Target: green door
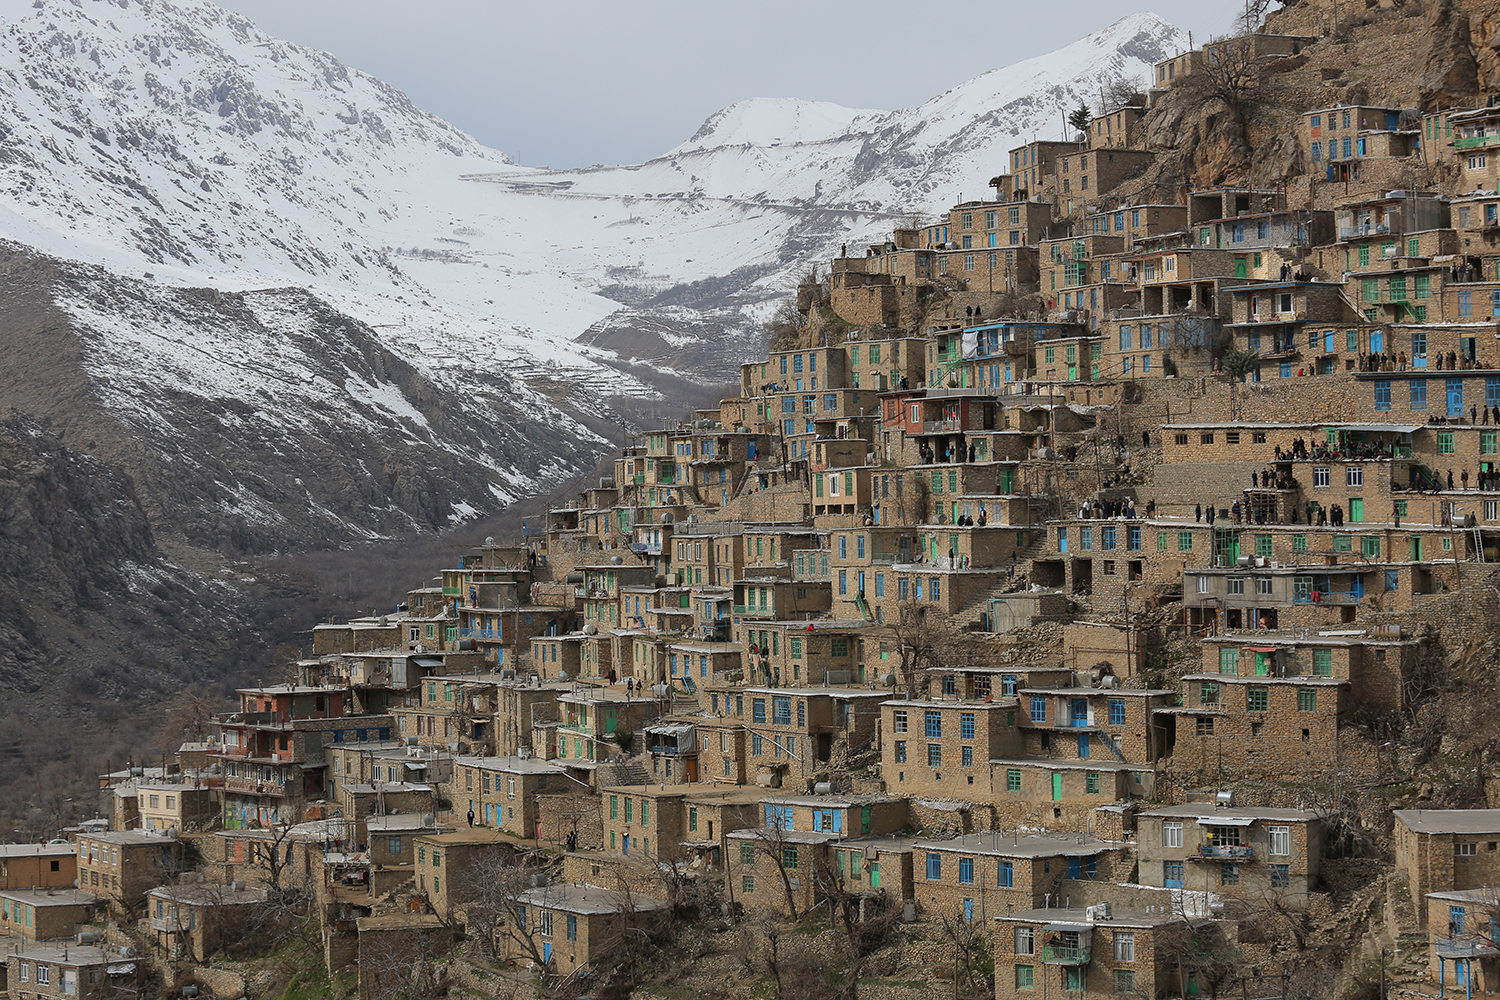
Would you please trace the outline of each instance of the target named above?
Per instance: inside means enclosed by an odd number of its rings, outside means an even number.
[[[1236,257],[1234,264],[1234,276],[1237,278],[1244,278],[1248,277],[1248,258],[1242,257]]]
[[[1010,494],[1014,492],[1015,473],[1013,469],[1002,469],[1000,480],[1001,492],[1005,494]]]
[[[1269,672],[1269,664],[1270,654],[1258,651],[1255,655],[1255,672],[1257,676],[1268,676]]]
[[[616,710],[609,707],[606,711],[606,722],[605,733],[610,734],[615,733],[617,726],[617,721]]]
[[[1352,522],[1364,522],[1364,508],[1362,498],[1350,498],[1349,503],[1349,520]]]
[[[1077,364],[1069,364],[1067,367],[1067,377],[1069,381],[1077,381]]]
[[[1061,801],[1063,786],[1061,773],[1053,773],[1052,778],[1052,801]]]
[[[1409,540],[1410,554],[1410,560],[1416,562],[1421,561],[1422,557],[1422,540],[1420,536],[1410,536]]]
[[[871,806],[863,806],[861,812],[861,834],[869,834],[871,830]]]
[[[880,866],[878,862],[870,862],[870,882],[871,888],[880,888]]]

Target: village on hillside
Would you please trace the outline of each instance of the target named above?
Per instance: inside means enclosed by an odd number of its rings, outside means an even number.
[[[1332,105],[1300,109],[1295,140],[1305,171],[1275,184],[1151,185],[1155,150],[1142,133],[1153,109],[1187,86],[1231,87],[1301,59],[1318,37],[1262,32],[1188,51],[1156,67],[1153,90],[1083,122],[1079,139],[1020,145],[982,199],[831,260],[797,290],[797,309],[719,407],[630,438],[596,487],[529,519],[525,535],[463,552],[384,615],[315,626],[308,654],[165,761],[100,775],[101,815],[45,843],[0,845],[0,997],[260,996],[244,957],[299,941],[322,958],[322,974],[368,1000],[528,989],[545,996],[620,996],[713,950],[702,934],[745,943],[726,995],[825,996],[992,996],[998,1000],[1121,997],[1463,996],[1500,991],[1500,810],[1436,758],[1484,767],[1462,740],[1492,733],[1486,675],[1500,588],[1500,105],[1489,99],[1434,110]],[[879,992],[888,977],[922,981],[905,994]]]

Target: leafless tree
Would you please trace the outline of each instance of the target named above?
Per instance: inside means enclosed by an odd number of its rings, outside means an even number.
[[[943,915],[938,922],[953,950],[952,984],[954,1000],[978,1000],[995,995],[994,966],[988,929],[980,921],[966,920],[956,915]]]
[[[958,654],[959,633],[955,623],[942,612],[930,606],[912,601],[900,604],[895,620],[887,623],[884,633],[896,644],[898,654],[897,683],[907,699],[915,699],[929,671],[954,663]]]
[[[497,957],[501,936],[507,938],[524,952],[539,968],[546,965],[541,948],[526,928],[526,904],[519,899],[536,882],[545,882],[554,877],[556,862],[546,853],[530,851],[513,856],[500,852],[484,854],[473,859],[468,866],[466,891],[467,897],[461,908],[467,934],[480,942],[482,948],[492,957]]]

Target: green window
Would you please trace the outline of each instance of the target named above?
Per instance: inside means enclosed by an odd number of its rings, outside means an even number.
[[[1302,552],[1307,550],[1307,535],[1299,533],[1292,536],[1292,550],[1296,552]]]
[[[1346,330],[1346,340],[1345,349],[1346,353],[1357,353],[1359,349],[1358,340],[1358,334],[1356,330]]]
[[[1312,658],[1313,674],[1319,676],[1332,676],[1332,653],[1330,649],[1314,649]]]
[[[1332,549],[1336,552],[1352,552],[1352,539],[1346,535],[1334,536]]]
[[[1022,782],[1022,772],[1018,769],[1007,769],[1006,785],[1007,791],[1020,791]]]
[[[1219,674],[1237,675],[1239,666],[1239,650],[1232,648],[1220,648],[1219,653]]]
[[[753,844],[740,844],[740,863],[743,865],[753,865],[755,862],[755,850]]]
[[[1268,688],[1263,686],[1252,686],[1247,689],[1247,710],[1254,712],[1264,712],[1268,710]]]
[[[798,847],[794,844],[784,844],[782,847],[782,859],[783,867],[790,869],[795,869],[798,865]]]
[[[640,814],[640,821],[643,826],[649,823],[650,801],[643,799],[641,803]]]
[[[1425,274],[1414,275],[1414,298],[1421,300],[1426,299],[1430,297],[1430,276]]]
[[[1495,431],[1482,431],[1480,435],[1480,454],[1493,455],[1497,453],[1497,439],[1500,439],[1500,435]]]
[[[1454,433],[1451,431],[1438,431],[1438,450],[1440,454],[1450,455],[1455,453],[1454,440]]]
[[[1055,348],[1050,346],[1045,348],[1044,355],[1045,355],[1044,360],[1048,363],[1053,363],[1055,360]]]
[[[1370,249],[1368,245],[1359,247],[1359,263],[1361,267],[1365,267],[1369,266],[1370,256]]]
[[[1379,558],[1381,546],[1379,536],[1362,536],[1361,541],[1361,551],[1364,556],[1370,558]]]
[[[1128,995],[1135,993],[1134,970],[1116,970],[1114,975],[1115,981],[1115,991],[1117,994]]]
[[[1272,555],[1272,536],[1268,534],[1257,534],[1255,537],[1255,550],[1257,556],[1268,557]]]
[[[1178,534],[1178,551],[1183,552],[1188,552],[1192,550],[1192,533],[1187,531],[1180,531]]]
[[[689,832],[696,832],[698,828],[698,811],[696,807],[689,807]]]
[[[624,821],[630,824],[633,820],[633,800],[629,797],[624,798]]]
[[[1298,710],[1304,712],[1315,712],[1317,707],[1317,691],[1312,688],[1302,688],[1298,690]]]
[[[1015,970],[1016,988],[1033,988],[1035,984],[1034,975],[1034,966],[1028,965],[1016,965]]]
[[[618,804],[618,797],[612,795],[610,798],[610,816],[611,820],[617,820],[619,815]]]
[[[1092,772],[1086,773],[1086,794],[1099,794],[1100,790],[1100,777],[1098,773]]]
[[[1157,532],[1157,551],[1168,551],[1168,532]]]
[[[790,653],[793,658],[801,658],[803,654],[802,650],[803,642],[801,638],[793,638],[790,641]]]

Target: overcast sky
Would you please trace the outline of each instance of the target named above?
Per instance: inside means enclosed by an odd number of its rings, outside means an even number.
[[[876,0],[843,4],[772,0],[730,4],[721,0],[575,0],[569,4],[502,0],[217,0],[223,6],[245,14],[271,35],[325,51],[404,90],[415,102],[524,164],[559,167],[642,162],[686,140],[709,115],[726,105],[753,97],[793,97],[884,110],[913,106],[989,69],[1052,51],[1137,9],[1150,9],[1202,40],[1228,26],[1243,0],[1155,0],[1139,7],[1106,0],[1039,3],[1028,0],[951,0],[934,6]]]

